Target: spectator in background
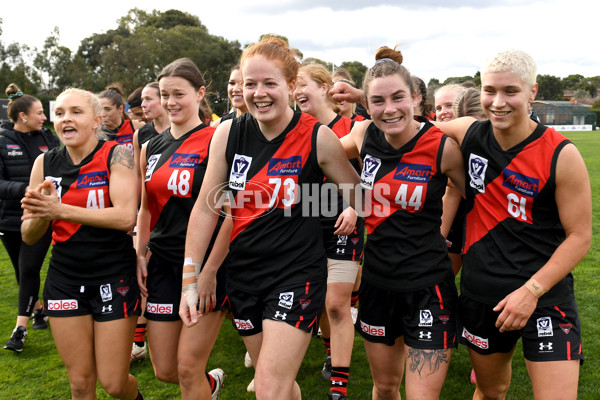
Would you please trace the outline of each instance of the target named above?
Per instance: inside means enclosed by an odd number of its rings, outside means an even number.
[[[41,103],[37,98],[23,93],[13,82],[6,88],[6,93],[9,98],[7,113],[10,120],[13,124],[12,128],[0,129],[0,224],[1,240],[13,265],[17,282],[19,286],[17,323],[11,337],[3,348],[21,353],[27,334],[27,327],[30,317],[33,316],[32,329],[44,329],[48,327],[39,301],[40,273],[51,239],[51,229],[47,230],[36,244],[30,246],[21,240],[21,217],[23,213],[20,201],[25,194],[34,161],[37,157],[60,144],[58,138],[48,129],[43,127],[46,117]]]

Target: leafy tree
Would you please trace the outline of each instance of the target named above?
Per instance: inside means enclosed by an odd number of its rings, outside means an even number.
[[[52,96],[57,88],[59,92],[66,87],[57,87],[57,83],[62,77],[63,81],[67,76],[67,68],[71,61],[71,49],[59,45],[59,39],[60,33],[58,27],[55,27],[53,32],[45,41],[43,49],[37,54],[34,60],[34,64],[39,72],[47,77],[47,91]]]
[[[360,62],[356,61],[345,61],[341,63],[340,67],[347,69],[352,77],[353,81],[357,84],[358,87],[362,87],[363,80],[366,73],[369,68]]]
[[[434,94],[437,89],[442,85],[439,80],[435,78],[431,78],[428,83],[427,86],[427,98],[431,100],[430,101],[433,105]]]
[[[578,89],[574,91],[573,95],[573,99],[580,100],[585,99],[589,97],[589,93],[586,90]]]
[[[569,90],[576,90],[578,85],[584,77],[582,75],[578,74],[572,74],[562,79],[563,87],[564,89]]]
[[[549,75],[537,75],[538,91],[538,98],[546,100],[557,100],[563,97],[563,83],[560,78],[555,76]]]
[[[471,76],[461,76],[459,77],[450,77],[445,80],[443,84],[443,85],[452,84],[450,83],[460,84],[464,82],[470,81],[474,81],[474,78]]]

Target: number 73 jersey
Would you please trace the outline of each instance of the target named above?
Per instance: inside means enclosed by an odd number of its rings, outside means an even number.
[[[495,304],[520,286],[545,264],[566,236],[560,221],[555,199],[555,177],[556,163],[560,150],[570,141],[551,128],[540,125],[522,142],[507,150],[503,150],[495,139],[491,124],[487,121],[474,123],[467,132],[461,146],[466,170],[466,231],[463,253],[462,292],[479,301]],[[540,305],[568,296],[572,278],[570,274],[540,300]]]

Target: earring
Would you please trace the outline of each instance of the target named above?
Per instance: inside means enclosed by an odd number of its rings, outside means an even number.
[[[24,122],[22,123],[26,123],[26,119],[21,120]]]

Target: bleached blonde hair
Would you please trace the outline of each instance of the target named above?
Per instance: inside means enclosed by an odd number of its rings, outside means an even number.
[[[530,55],[522,50],[513,49],[501,52],[485,62],[482,68],[481,76],[488,72],[512,72],[518,74],[526,85],[532,86],[536,84],[537,70],[536,63]]]

